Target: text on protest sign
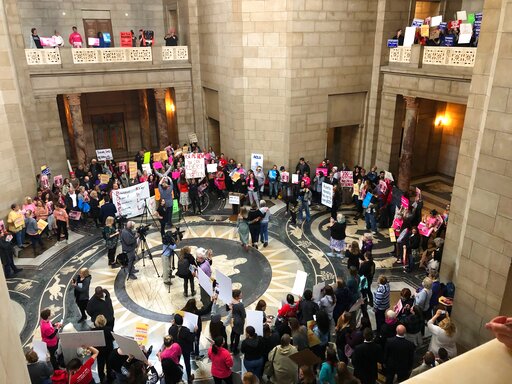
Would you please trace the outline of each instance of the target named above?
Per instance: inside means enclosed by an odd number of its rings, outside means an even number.
[[[353,171],[341,171],[340,174],[340,183],[342,187],[353,187]]]
[[[262,167],[263,169],[263,154],[259,154],[253,153],[251,155],[251,168],[254,172],[258,166]]]
[[[113,155],[111,149],[98,149],[100,150],[96,150],[96,156],[98,161],[113,160]]]
[[[201,178],[205,177],[205,173],[204,154],[202,153],[186,153],[185,156],[185,176],[187,179],[196,178]]]
[[[129,187],[112,191],[112,201],[116,207],[118,214],[131,218],[139,215],[143,213],[145,206],[145,199],[150,198],[149,184],[146,182]]]
[[[322,184],[322,188],[321,203],[331,208],[332,208],[333,198],[333,187],[331,184],[323,182]]]

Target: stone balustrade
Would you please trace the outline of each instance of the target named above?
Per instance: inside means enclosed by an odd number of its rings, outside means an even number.
[[[188,61],[188,46],[174,46],[170,47],[164,46],[162,47],[127,47],[99,48],[71,48],[72,64],[83,64],[116,63],[128,63],[153,62],[153,55],[159,54],[155,58],[165,63],[176,61]],[[25,49],[25,54],[28,65],[61,65],[61,49],[57,48],[49,49]]]
[[[413,48],[419,48],[423,50],[422,54],[420,56],[421,64],[426,65],[438,65],[458,67],[473,67],[475,63],[477,48],[465,47],[436,47],[426,46],[422,47],[416,46]],[[389,55],[389,63],[395,63],[410,64],[412,47],[398,47],[396,48],[391,48]]]

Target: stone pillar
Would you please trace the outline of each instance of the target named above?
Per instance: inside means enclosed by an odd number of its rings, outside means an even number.
[[[139,104],[139,117],[141,133],[142,143],[142,147],[149,150],[151,147],[151,138],[149,118],[147,92],[146,88],[138,90]]]
[[[70,94],[66,95],[67,100],[68,100],[71,117],[73,129],[73,133],[78,164],[86,164],[87,159],[86,152],[86,147],[84,134],[83,121],[81,110],[81,104],[80,100],[81,94]]]
[[[157,130],[158,134],[159,148],[161,149],[169,144],[167,122],[165,99],[167,88],[160,88],[158,89],[154,89],[154,93],[156,106],[156,110]]]
[[[418,113],[418,104],[415,97],[404,96],[406,107],[404,127],[404,130],[399,168],[398,186],[403,192],[408,191],[410,184],[414,143],[415,132],[417,123]]]

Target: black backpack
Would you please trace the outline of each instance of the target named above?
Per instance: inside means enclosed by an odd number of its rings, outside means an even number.
[[[127,267],[128,265],[128,256],[126,253],[122,253],[118,255],[117,255],[116,259],[117,263],[121,265],[123,267]]]
[[[184,258],[178,261],[177,271],[176,275],[182,278],[183,278],[187,277],[190,273],[189,266],[190,268],[190,263],[188,259]]]

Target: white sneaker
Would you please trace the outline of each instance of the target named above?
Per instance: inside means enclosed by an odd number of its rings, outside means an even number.
[[[334,255],[334,253],[330,252],[326,253],[326,256],[331,257],[335,256]]]

